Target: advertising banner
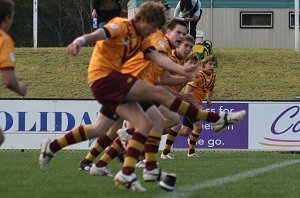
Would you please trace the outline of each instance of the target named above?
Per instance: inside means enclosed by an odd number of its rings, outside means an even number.
[[[223,131],[219,133],[213,131],[210,124],[206,122],[202,122],[203,129],[197,142],[196,149],[224,149],[263,150],[300,151],[300,101],[294,101],[284,102],[278,101],[215,101],[211,107],[206,109],[206,111],[217,112],[221,111],[228,112],[242,110],[246,110],[247,114],[243,120],[237,124],[229,127]],[[91,100],[32,100],[28,99],[24,100],[6,100],[2,99],[0,102],[0,125],[5,133],[5,140],[0,149],[39,149],[43,138],[55,139],[63,135],[78,126],[92,123],[95,120],[101,106],[98,102]],[[183,137],[178,135],[174,142],[173,149],[187,149],[189,145],[189,137]],[[90,149],[92,145],[86,140],[85,142],[67,147],[66,149]],[[166,135],[164,135],[160,144],[159,149],[163,149],[166,139]]]
[[[228,126],[228,128],[221,132],[217,133],[213,131],[210,124],[206,122],[203,122],[202,125],[203,130],[201,131],[200,136],[197,143],[196,148],[217,149],[248,149],[248,114],[239,124],[235,125]],[[248,112],[248,102],[241,102],[237,103],[233,102],[214,102],[211,108],[205,110],[215,112],[223,111],[226,112],[238,111],[241,110],[245,110]],[[174,148],[181,149],[189,147],[189,136],[187,137],[177,136],[177,137],[174,143]]]
[[[249,135],[249,149],[268,150],[291,150],[293,151],[300,150],[300,102],[266,102],[262,104],[260,103],[252,103],[249,115],[251,115],[249,122],[251,123],[249,126],[249,130],[251,133]]]
[[[78,126],[92,123],[96,118],[101,106],[95,100],[0,100],[0,125],[5,133],[5,141],[1,147],[1,149],[38,149],[43,139],[46,138],[54,139],[63,135],[67,132]],[[83,143],[68,147],[68,149],[89,149],[87,141]]]

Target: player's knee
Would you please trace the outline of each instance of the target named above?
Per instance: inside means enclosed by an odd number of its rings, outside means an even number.
[[[181,129],[180,131],[180,135],[186,137],[189,135],[190,131],[191,130],[185,129]]]
[[[162,119],[157,119],[159,120],[154,120],[153,123],[153,129],[154,127],[156,131],[163,131],[164,127],[164,120]]]
[[[200,131],[202,130],[202,125],[198,123],[195,123],[193,126],[193,128],[194,130],[199,132]]]
[[[147,119],[143,119],[140,124],[141,126],[140,125],[141,130],[142,132],[142,130],[150,132],[154,125],[152,121],[153,120]]]

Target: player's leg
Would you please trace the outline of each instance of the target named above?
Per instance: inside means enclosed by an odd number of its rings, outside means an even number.
[[[208,112],[204,110],[198,109],[194,107],[188,103],[177,97],[176,97],[163,88],[159,86],[154,86],[141,80],[137,80],[130,90],[126,97],[126,101],[152,101],[163,105],[172,111],[180,113],[182,115],[186,115],[197,120],[205,120],[214,123],[212,126],[215,131],[220,131],[225,128],[230,124],[234,124],[241,120],[245,116],[246,112],[244,110],[242,111],[227,113],[219,112],[221,113]]]
[[[178,134],[179,129],[180,131],[181,125],[182,124],[179,124],[169,129],[169,131],[167,135],[167,137],[164,148],[161,154],[161,158],[164,159],[174,159],[174,158],[171,154],[171,149],[174,142]]]
[[[160,106],[158,108],[162,115],[163,115],[165,123],[164,124],[164,130],[163,134],[167,134],[170,128],[171,128],[180,124],[180,118],[178,113],[171,111],[169,109],[162,105],[158,105]]]
[[[188,157],[198,157],[198,156],[195,151],[196,144],[198,139],[200,135],[201,129],[202,131],[202,126],[200,121],[197,121],[193,123],[193,129],[191,135],[190,133],[189,142],[189,146]]]
[[[121,142],[119,138],[116,138],[108,149],[102,156],[99,161],[91,166],[89,173],[93,176],[112,176],[112,174],[108,166],[109,163],[116,157],[124,152],[124,150],[122,147],[122,146]]]
[[[56,152],[67,146],[87,140],[105,134],[108,130],[114,123],[115,121],[109,118],[108,118],[101,113],[99,113],[97,117],[95,122],[89,125],[85,125],[75,128],[63,136],[56,139],[52,141],[52,142],[48,139],[43,140],[39,161],[40,169],[43,170],[47,170],[50,161]]]
[[[142,109],[137,103],[132,102],[130,103],[129,102],[118,105],[116,109],[116,113],[122,118],[129,121],[134,125],[135,131],[132,135],[132,137],[129,141],[125,159],[123,165],[122,170],[117,173],[115,177],[115,184],[124,189],[128,188],[134,191],[147,191],[141,185],[137,179],[135,172],[135,166],[137,162],[139,157],[144,149],[147,138],[150,131],[152,127],[152,123],[148,116],[144,113]]]
[[[163,134],[167,134],[167,137],[163,152],[161,154],[161,158],[164,159],[174,159],[173,155],[172,157],[170,151],[174,141],[177,135],[181,125],[180,122],[180,118],[178,113],[171,111],[164,106],[162,105],[159,106],[159,111],[161,112],[165,119],[164,131]]]
[[[145,181],[159,181],[163,179],[167,173],[162,171],[161,170],[157,165],[157,160],[156,160],[160,142],[162,133],[163,131],[164,121],[163,117],[158,109],[155,105],[152,105],[151,107],[147,109],[146,113],[152,121],[153,125],[146,142],[144,151],[145,153],[145,167],[143,173],[144,182]],[[143,106],[143,103],[139,103],[142,104]]]
[[[101,154],[104,149],[108,147],[117,136],[116,131],[121,127],[122,119],[119,119],[119,116],[111,111],[109,109],[102,105],[100,111],[102,114],[111,119],[117,121],[109,130],[108,133],[102,136],[98,137],[96,143],[83,160],[82,159],[79,166],[79,170],[89,170],[91,166],[93,161]]]
[[[79,166],[79,170],[89,170],[92,165],[93,161],[110,145],[111,145],[112,141],[114,141],[117,136],[117,130],[121,127],[122,123],[122,119],[119,119],[109,130],[106,134],[99,137],[97,139],[96,143],[83,160],[82,159]]]
[[[121,155],[122,154],[126,153],[128,145],[128,141],[130,140],[132,135],[134,131],[134,128],[126,128],[133,126],[129,124],[123,124],[122,128],[117,130],[118,136],[109,148],[103,155],[97,163],[93,164],[90,170],[90,175],[97,176],[110,176],[111,173],[109,171],[108,164],[116,157]],[[143,155],[143,159],[144,159],[144,155],[145,154],[141,154],[140,158]],[[124,121],[124,123],[129,123],[125,121]]]

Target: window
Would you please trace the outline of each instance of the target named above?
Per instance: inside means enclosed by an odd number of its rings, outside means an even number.
[[[240,13],[240,27],[243,28],[273,28],[273,12],[257,12],[243,11],[241,12]]]
[[[295,27],[295,12],[289,12],[289,27],[290,29],[294,29]],[[300,19],[298,20],[300,21]],[[299,23],[300,26],[300,22]]]

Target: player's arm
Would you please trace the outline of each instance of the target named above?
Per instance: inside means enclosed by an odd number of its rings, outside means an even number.
[[[166,85],[170,86],[184,84],[188,82],[189,80],[190,79],[185,76],[175,76],[171,75],[168,71],[164,71],[159,78],[159,83],[162,85]]]
[[[185,68],[173,62],[170,58],[163,54],[162,54],[155,50],[152,51],[147,53],[146,52],[145,57],[148,59],[154,62],[166,70],[180,74],[189,78],[190,79],[194,79],[197,77],[197,73],[195,70],[197,66],[196,64],[194,65],[190,65]]]
[[[25,96],[27,91],[26,85],[22,82],[17,80],[15,73],[16,72],[12,69],[3,69],[2,71],[1,69],[2,78],[4,83],[6,87],[22,96]]]
[[[87,44],[93,43],[97,41],[106,39],[107,38],[107,34],[104,28],[100,28],[91,33],[81,36],[77,38],[69,45],[68,44],[67,50],[69,54],[73,55],[77,55],[79,52],[82,46],[86,45]]]
[[[214,86],[212,87],[208,90],[206,98],[207,102],[207,106],[210,107],[212,103],[211,101],[213,96],[213,94]]]

